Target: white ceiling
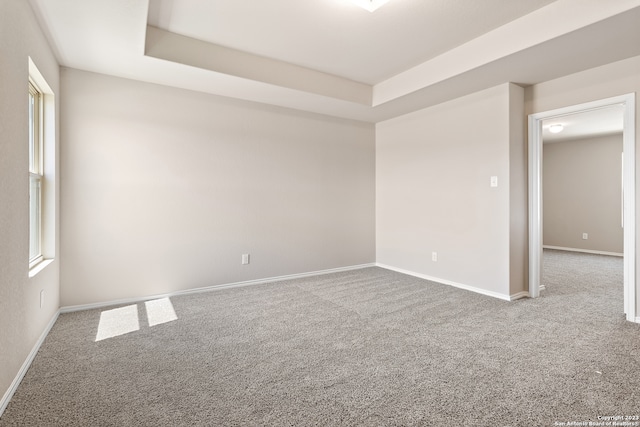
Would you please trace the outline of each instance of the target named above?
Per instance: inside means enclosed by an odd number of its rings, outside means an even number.
[[[525,86],[640,54],[640,0],[392,0],[373,13],[341,0],[30,0],[62,66],[357,120],[376,122],[509,81]]]
[[[387,79],[550,3],[555,0],[393,0],[372,14],[345,0],[239,0],[227,1],[179,0],[155,0],[150,3],[149,24],[179,34],[242,51],[272,58],[364,83],[375,84]]]
[[[596,109],[568,115],[557,118],[549,119],[543,121],[543,143],[551,143],[582,138],[622,133],[623,131],[623,124],[624,108],[621,104],[607,107]],[[555,124],[561,124],[565,128],[559,133],[554,134],[549,131],[549,127]]]

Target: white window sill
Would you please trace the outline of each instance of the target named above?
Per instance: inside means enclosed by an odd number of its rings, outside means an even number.
[[[32,267],[29,271],[29,278],[32,278],[55,260],[51,259],[45,259],[40,262]]]

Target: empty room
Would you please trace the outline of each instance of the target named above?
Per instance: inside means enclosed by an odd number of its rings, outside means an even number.
[[[0,426],[572,426],[640,426],[640,295],[636,248],[640,67],[640,0],[0,0]],[[601,117],[607,110],[615,112],[615,126]]]

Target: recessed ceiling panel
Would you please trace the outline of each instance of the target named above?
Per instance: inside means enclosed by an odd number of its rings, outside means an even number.
[[[372,14],[348,0],[273,0],[267,1],[245,0],[155,0],[150,2],[149,24],[162,29],[229,48],[286,62],[368,84],[375,84],[445,52],[470,40],[555,1],[553,0],[392,0]]]

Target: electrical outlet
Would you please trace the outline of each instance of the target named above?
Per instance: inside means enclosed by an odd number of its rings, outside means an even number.
[[[588,238],[588,233],[583,233],[582,235],[582,239],[585,240],[589,239]]]
[[[432,252],[432,260],[433,262],[437,262],[438,260],[438,256],[437,252]]]
[[[242,265],[246,265],[250,263],[250,254],[242,254]]]

